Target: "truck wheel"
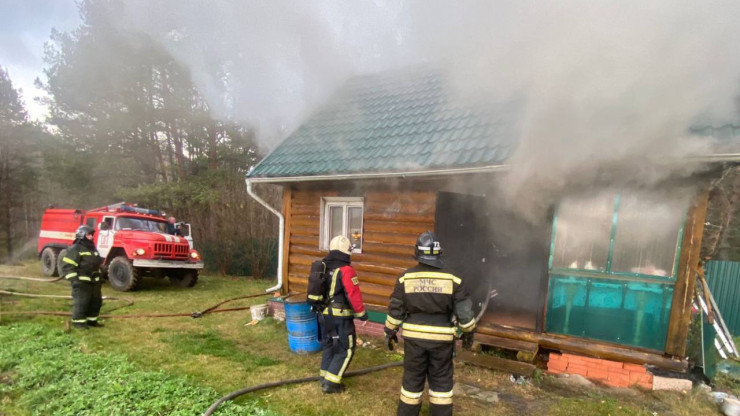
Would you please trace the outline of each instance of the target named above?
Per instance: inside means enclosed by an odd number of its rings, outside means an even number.
[[[54,249],[50,247],[46,247],[42,252],[41,257],[41,263],[43,274],[46,276],[54,277],[59,276],[60,269],[57,268],[57,260],[58,250]]]
[[[131,262],[124,256],[118,256],[113,259],[108,267],[108,279],[112,288],[118,291],[130,291],[135,290],[138,285],[140,278],[138,271],[133,266]]]
[[[63,260],[67,253],[67,249],[63,249],[57,253],[56,261],[56,265],[58,273],[60,276],[62,273],[64,261]]]
[[[197,283],[198,277],[198,272],[194,270],[178,270],[169,272],[168,276],[172,285],[179,287],[193,287]]]

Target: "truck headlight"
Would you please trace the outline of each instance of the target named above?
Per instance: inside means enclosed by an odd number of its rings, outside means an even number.
[[[190,253],[190,258],[194,260],[196,260],[200,259],[200,255],[197,251],[193,250]]]
[[[142,248],[139,248],[135,250],[135,254],[141,256],[143,256],[146,252],[146,250]]]

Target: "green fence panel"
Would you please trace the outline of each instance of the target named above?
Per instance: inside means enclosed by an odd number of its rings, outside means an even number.
[[[740,262],[724,261],[711,261],[707,263],[706,274],[708,284],[724,320],[730,332],[735,336],[740,336]]]
[[[546,322],[546,332],[569,335],[664,351],[671,305],[673,295],[673,288],[672,284],[651,283],[621,279],[599,278],[550,274]]]

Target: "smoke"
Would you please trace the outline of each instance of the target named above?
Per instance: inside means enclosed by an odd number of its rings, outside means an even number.
[[[710,152],[708,141],[688,135],[687,128],[695,124],[718,124],[734,119],[740,69],[740,27],[735,20],[740,14],[740,1],[695,2],[684,0],[601,2],[570,0],[554,2],[412,1],[212,2],[169,0],[157,2],[126,1],[124,16],[118,19],[123,28],[149,32],[190,68],[216,116],[247,122],[258,127],[258,137],[266,149],[272,149],[351,76],[418,65],[430,65],[448,70],[460,99],[503,102],[514,99],[522,103],[515,117],[518,146],[502,190],[528,218],[537,219],[555,199],[572,189],[596,184],[653,186],[670,177],[685,177],[700,168],[697,164],[674,163],[688,155]]]

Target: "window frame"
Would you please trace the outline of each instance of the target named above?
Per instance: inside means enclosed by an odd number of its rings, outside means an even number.
[[[349,218],[348,212],[348,208],[355,207],[359,207],[362,211],[360,227],[361,234],[360,241],[364,247],[364,197],[321,197],[320,225],[320,230],[319,249],[324,250],[328,250],[330,240],[329,236],[330,220],[329,216],[332,207],[342,207],[343,229],[343,235],[347,236],[347,230]],[[353,249],[351,253],[362,253],[362,248],[358,249]]]
[[[674,259],[671,272],[669,276],[652,275],[619,271],[612,271],[612,264],[619,223],[620,193],[614,193],[614,208],[612,216],[612,225],[605,269],[601,270],[580,269],[561,267],[553,267],[555,244],[557,233],[558,214],[560,207],[560,203],[556,207],[553,216],[553,220],[549,261],[548,268],[551,273],[558,275],[577,275],[591,277],[601,277],[606,278],[613,277],[617,277],[635,278],[652,282],[659,281],[675,283],[678,271],[684,231],[686,221],[688,212],[688,207],[684,208],[678,230],[674,254]]]

